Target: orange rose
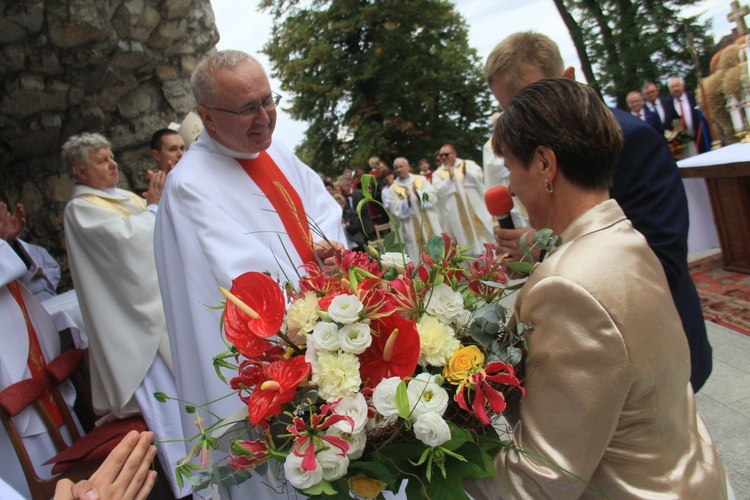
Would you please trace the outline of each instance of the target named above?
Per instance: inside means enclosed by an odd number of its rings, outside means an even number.
[[[460,348],[456,351],[444,368],[443,373],[444,378],[450,383],[454,385],[458,385],[473,373],[477,367],[483,366],[485,358],[481,350],[475,345]]]

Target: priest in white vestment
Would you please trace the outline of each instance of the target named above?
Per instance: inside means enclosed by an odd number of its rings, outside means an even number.
[[[473,161],[457,158],[457,153],[454,145],[446,144],[440,148],[440,157],[444,163],[433,173],[433,184],[437,191],[441,209],[443,230],[456,239],[461,247],[468,247],[473,255],[478,255],[484,251],[483,243],[488,242],[494,242],[493,226],[492,217],[487,210],[484,200],[484,182],[482,169]]]
[[[63,146],[63,161],[75,183],[72,200],[65,207],[64,224],[70,269],[85,325],[89,335],[89,355],[93,405],[102,422],[142,414],[148,426],[156,435],[157,440],[168,439],[179,427],[179,407],[176,402],[158,403],[152,395],[157,391],[169,392],[174,386],[172,374],[172,360],[163,307],[158,284],[153,251],[155,217],[165,176],[164,172],[150,173],[150,181],[145,200],[132,192],[116,188],[119,178],[118,164],[113,159],[110,143],[102,135],[87,133],[71,137]],[[164,443],[159,446],[160,457],[166,471],[170,471],[182,455],[182,444]],[[174,495],[181,496],[174,477],[170,474]]]
[[[298,282],[299,267],[310,259],[331,258],[332,246],[320,243],[324,236],[333,242],[345,241],[341,220],[341,208],[326,191],[320,177],[277,140],[272,142],[279,96],[273,93],[264,70],[257,61],[243,52],[230,50],[208,55],[196,68],[191,82],[205,130],[180,161],[180,166],[169,174],[156,223],[155,243],[156,261],[173,355],[178,397],[197,404],[209,403],[233,392],[217,375],[211,357],[227,349],[220,332],[221,311],[213,309],[223,298],[218,287],[229,288],[234,278],[248,271],[269,272],[276,280]],[[222,492],[222,498],[269,498],[277,495],[267,484],[268,478],[255,475],[243,487],[243,492]],[[245,406],[236,395],[209,404],[210,410],[224,418]],[[197,433],[194,415],[183,413],[184,437]]]
[[[434,208],[438,203],[435,189],[423,176],[412,174],[409,161],[402,157],[394,159],[395,179],[388,190],[383,193],[383,202],[391,216],[395,218],[398,224],[397,230],[406,253],[410,260],[416,265],[420,260],[422,248],[428,238],[434,235],[441,235],[441,227],[434,228],[428,215],[428,210],[434,215]]]
[[[22,283],[36,273],[36,267],[31,257],[17,238],[23,223],[18,210],[11,216],[4,204],[0,203],[0,316],[2,323],[0,330],[0,340],[3,346],[0,350],[0,390],[33,376],[29,364],[31,346],[30,335],[35,336],[45,362],[50,362],[60,354],[60,338],[52,320],[42,305]],[[44,423],[33,408],[28,408],[12,419],[21,436],[37,473],[42,478],[50,478],[52,465],[42,466],[43,462],[57,454]],[[4,429],[0,425],[0,454],[3,458],[0,470],[0,482],[4,481],[26,498],[30,497],[27,483],[16,454]],[[75,399],[75,391],[69,381],[59,387],[71,410]],[[8,231],[9,224],[17,227]],[[10,218],[16,218],[14,222],[10,223]],[[29,324],[25,321],[28,314]]]

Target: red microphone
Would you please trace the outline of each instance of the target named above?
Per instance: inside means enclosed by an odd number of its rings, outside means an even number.
[[[510,213],[514,205],[513,200],[506,187],[501,184],[491,188],[485,192],[485,203],[490,214],[497,217],[500,228],[505,229],[515,229]]]

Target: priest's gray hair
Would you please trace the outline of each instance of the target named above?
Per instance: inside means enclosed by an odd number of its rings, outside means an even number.
[[[262,67],[259,61],[252,56],[242,51],[236,50],[224,50],[212,53],[204,57],[200,62],[192,74],[190,82],[191,88],[197,104],[202,105],[212,104],[216,97],[216,92],[213,80],[214,74],[219,70],[223,68],[233,69],[241,62],[248,59]]]
[[[74,171],[74,166],[79,165],[84,169],[88,168],[89,155],[94,151],[104,148],[112,149],[111,143],[103,135],[96,133],[81,133],[83,134],[71,136],[63,145],[61,154],[63,163],[69,174],[75,181],[77,178]]]

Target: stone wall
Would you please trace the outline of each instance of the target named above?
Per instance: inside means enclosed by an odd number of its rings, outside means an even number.
[[[148,146],[151,134],[173,121],[179,122],[195,105],[189,86],[189,77],[200,58],[214,47],[219,38],[209,0],[0,0],[0,154],[0,199],[10,206],[23,202],[28,221],[24,239],[47,247],[63,266],[64,276],[68,276],[62,220],[63,209],[70,197],[71,184],[59,158],[60,147],[70,135],[86,131],[102,133],[111,140],[121,172],[120,186],[141,193],[147,184],[146,169],[153,168]],[[61,290],[71,287],[68,278],[61,285]]]

